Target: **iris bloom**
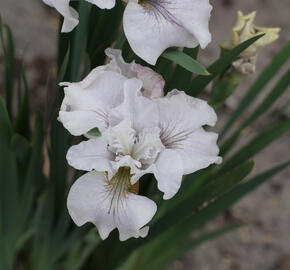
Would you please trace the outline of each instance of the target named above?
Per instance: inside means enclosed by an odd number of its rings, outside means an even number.
[[[211,36],[208,25],[212,8],[208,0],[126,0],[126,5],[123,22],[125,34],[133,51],[140,57],[150,64],[155,65],[156,61],[163,51],[172,46],[193,48],[199,45],[204,49],[211,40]],[[69,0],[43,0],[57,9],[64,17],[64,24],[62,30],[64,32],[70,32],[78,23],[78,15],[75,10],[69,7]],[[86,0],[102,8],[112,8],[116,2],[112,0]]]
[[[145,197],[137,195],[138,191],[139,180],[144,174],[153,173],[158,183],[158,187],[164,194],[164,199],[171,199],[177,192],[181,184],[182,176],[206,167],[214,163],[220,163],[221,159],[218,155],[219,150],[216,143],[217,134],[205,131],[201,126],[206,125],[214,125],[216,121],[216,115],[213,109],[204,101],[187,96],[184,92],[172,91],[167,96],[152,100],[142,95],[142,81],[134,78],[126,81],[124,85],[124,98],[121,104],[111,109],[108,115],[108,127],[100,137],[92,138],[73,147],[68,151],[67,160],[72,167],[89,172],[74,184],[68,196],[68,207],[70,214],[77,225],[82,225],[87,222],[91,222],[96,225],[102,238],[105,239],[112,230],[117,227],[120,234],[120,240],[125,240],[131,237],[145,237],[148,232],[148,226],[144,227],[156,213],[156,206],[154,202]]]

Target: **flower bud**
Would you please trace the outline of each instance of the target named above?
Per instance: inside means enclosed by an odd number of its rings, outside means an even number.
[[[230,39],[221,43],[220,45],[223,49],[230,50],[247,40],[256,36],[263,34],[266,34],[258,40],[243,52],[241,55],[242,58],[250,57],[256,54],[259,49],[268,45],[276,41],[279,37],[280,28],[270,28],[255,26],[254,22],[256,15],[256,11],[253,12],[247,15],[243,15],[242,11],[238,11],[238,18],[235,26],[232,30],[232,35]]]

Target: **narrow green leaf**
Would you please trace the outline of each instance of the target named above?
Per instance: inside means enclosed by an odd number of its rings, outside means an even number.
[[[49,107],[47,118],[48,123],[50,121],[52,117],[56,107],[57,107],[58,103],[60,103],[63,97],[63,94],[59,85],[57,85],[53,95],[53,97]],[[70,47],[69,47],[66,53],[62,64],[58,74],[57,80],[57,84],[58,84],[63,81],[67,72],[68,68],[69,61],[70,57]]]
[[[290,55],[290,41],[285,46],[273,59],[270,64],[269,64],[251,87],[245,96],[239,104],[239,106],[234,112],[229,119],[220,135],[220,137],[224,136],[233,124],[242,114],[249,106],[261,92],[282,67],[289,59]]]
[[[163,53],[162,56],[163,57],[177,64],[187,70],[193,73],[202,75],[207,76],[211,74],[200,64],[194,59],[188,55],[183,52],[176,50],[168,50]]]
[[[26,163],[29,158],[30,150],[30,145],[28,140],[24,137],[18,134],[14,134],[12,138],[11,144],[16,156],[18,161],[23,164]]]
[[[270,93],[258,107],[251,115],[243,124],[241,128],[242,129],[243,129],[251,124],[270,108],[277,100],[281,95],[283,95],[288,88],[290,84],[290,70],[288,70],[283,76]]]
[[[114,49],[122,49],[124,45],[126,42],[126,38],[123,28],[122,28],[119,34],[119,37],[114,47],[116,48]]]
[[[209,67],[208,71],[211,75],[206,77],[202,76],[198,76],[192,80],[191,85],[191,90],[187,90],[187,94],[194,96],[196,96],[203,91],[203,90],[214,78],[220,74],[224,73],[225,71],[231,64],[233,62],[238,58],[240,54],[250,46],[264,35],[259,35],[244,42],[232,50],[226,53]]]
[[[4,54],[4,86],[6,102],[7,110],[9,115],[11,116],[12,110],[12,106],[14,86],[14,66],[15,62],[14,49],[14,45],[12,33],[10,29],[7,25],[3,25],[1,17],[0,18],[0,41],[1,41]]]
[[[21,78],[23,82],[24,88],[24,95],[19,108],[18,114],[16,118],[15,125],[15,132],[18,133],[28,139],[30,138],[30,117],[29,98],[29,91],[26,77],[24,68],[22,65],[21,70]]]
[[[155,250],[152,250],[153,254],[158,251],[166,250],[161,248],[167,243],[170,243],[174,246],[183,241],[194,231],[203,227],[206,223],[225,211],[231,206],[242,198],[246,195],[252,192],[262,184],[267,181],[272,177],[290,165],[290,161],[281,165],[275,167],[265,172],[254,177],[245,183],[239,185],[219,198],[215,201],[211,203],[206,207],[196,214],[188,218],[179,224],[179,226],[174,226],[169,230],[161,237],[163,240],[157,244],[155,244]]]
[[[87,2],[81,1],[79,4],[79,9],[78,9],[80,20],[80,21],[74,33],[74,36],[72,46],[72,50],[70,72],[70,81],[78,81],[79,79],[79,74],[82,55],[83,55],[86,41],[87,33],[88,18],[89,12],[89,5]]]
[[[248,161],[232,170],[228,172],[224,175],[212,181],[210,181],[198,191],[195,195],[191,196],[179,204],[166,214],[151,227],[150,234],[148,237],[148,241],[156,236],[161,232],[164,231],[188,216],[192,215],[192,211],[196,208],[201,206],[203,203],[220,196],[231,189],[238,183],[244,179],[251,172],[254,165],[253,161]]]
[[[170,81],[168,84],[168,91],[175,89],[183,90],[188,89],[192,78],[192,72],[186,70],[182,67],[178,65],[177,65],[172,76]],[[183,52],[191,57],[195,60],[197,59],[197,57],[199,50],[199,46],[193,49],[185,48],[183,51]]]
[[[31,156],[28,165],[28,171],[26,177],[22,180],[24,180],[24,185],[21,198],[21,222],[22,226],[26,226],[26,222],[29,222],[29,215],[33,205],[35,203],[35,196],[37,195],[37,191],[43,186],[45,182],[42,169],[43,167],[42,159],[44,138],[43,121],[41,115],[37,113],[35,120],[33,139],[32,143]]]
[[[161,251],[158,256],[154,256],[153,259],[149,258],[146,262],[142,264],[144,267],[139,268],[140,270],[144,269],[157,270],[161,269],[167,265],[168,265],[176,260],[187,252],[205,243],[206,242],[211,241],[226,234],[241,228],[241,225],[232,225],[224,228],[220,228],[204,234],[196,238],[185,241],[185,243],[175,245],[171,243],[167,248]]]
[[[220,154],[223,156],[230,150],[240,137],[241,134],[244,129],[250,125],[266,112],[277,100],[281,95],[283,95],[288,88],[290,84],[290,69],[280,80],[269,94],[264,100],[248,118],[235,132],[230,138],[226,140],[226,142],[222,145]]]
[[[252,157],[281,136],[290,129],[290,119],[289,119],[280,124],[261,133],[235,154],[226,162],[224,164],[220,169],[218,172],[218,175],[225,173],[229,170]]]
[[[15,253],[15,242],[17,241],[18,233],[17,213],[18,201],[18,180],[16,158],[11,145],[12,129],[8,113],[1,97],[0,98],[0,173],[0,249],[2,253],[0,255],[1,266],[5,269],[12,269]]]

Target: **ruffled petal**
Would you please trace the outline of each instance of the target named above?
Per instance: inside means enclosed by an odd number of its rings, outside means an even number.
[[[177,135],[185,135],[189,132],[193,131],[205,125],[214,126],[217,120],[217,116],[213,108],[208,105],[206,101],[196,98],[190,96],[181,91],[175,90],[169,92],[165,98],[159,99],[157,101],[160,117],[161,137],[165,140]]]
[[[114,71],[119,73],[123,75],[127,78],[129,79],[130,78],[136,77],[136,73],[133,69],[132,67],[132,63],[130,64],[125,62],[122,56],[122,51],[117,49],[108,48],[105,50],[105,54],[111,59],[109,63],[106,68],[106,69]]]
[[[164,147],[160,139],[160,129],[157,127],[153,128],[148,128],[144,129],[141,133],[139,133],[137,142],[134,146],[133,153],[134,158],[139,161],[143,164],[152,164],[155,160],[160,152],[164,149]]]
[[[109,172],[110,175],[112,171],[111,165],[111,161],[114,159],[114,155],[107,149],[107,140],[103,136],[98,138],[87,140],[89,141],[84,141],[77,145],[71,147],[67,154],[67,160],[70,166],[74,167],[75,169],[89,171],[96,170],[98,171]]]
[[[135,130],[132,127],[131,121],[126,119],[117,125],[113,127],[109,127],[108,131],[107,131],[106,135],[108,138],[109,149],[113,152],[117,154],[126,155],[130,155],[132,151],[136,138],[135,136],[136,134]]]
[[[182,161],[177,153],[173,150],[169,149],[165,149],[159,156],[155,164],[154,175],[158,183],[158,189],[164,193],[163,199],[167,200],[173,197],[178,191],[181,185],[183,173],[183,166]]]
[[[111,109],[121,104],[124,97],[124,83],[126,78],[120,74],[110,71],[104,71],[104,67],[100,67],[93,70],[83,81],[76,83],[62,83],[61,86],[66,86],[64,90],[65,96],[61,107],[59,119],[72,134],[76,136],[84,134],[93,128],[98,127],[102,133],[108,126],[108,114]]]
[[[71,216],[75,223],[79,226],[91,221],[97,228],[102,239],[107,238],[109,234],[114,228],[118,228],[120,236],[120,240],[123,241],[131,237],[145,237],[148,232],[148,227],[144,227],[153,217],[157,209],[156,204],[151,200],[145,197],[136,195],[129,192],[118,197],[114,197],[114,192],[110,192],[108,188],[109,183],[104,173],[97,172],[93,171],[86,174],[78,179],[73,185],[69,193],[67,203],[68,209]]]
[[[192,133],[187,137],[185,139],[174,145],[174,150],[180,157],[182,161],[184,172],[183,170],[183,174],[189,174],[199,170],[205,168],[214,163],[219,164],[222,162],[222,158],[218,156],[219,150],[217,143],[218,134],[212,132],[208,132],[201,128]]]
[[[134,78],[126,81],[124,85],[124,102],[119,106],[112,110],[110,116],[110,125],[114,126],[121,122],[122,120],[127,119],[131,121],[133,129],[138,132],[142,131],[145,128],[155,127],[158,126],[158,118],[159,120],[157,105],[149,99],[143,96],[140,91],[142,87],[142,81]]]
[[[217,134],[204,131],[202,126],[207,125],[214,126],[218,117],[215,112],[205,101],[191,97],[182,92],[174,90],[169,93],[167,97],[156,101],[159,108],[160,118],[161,140],[166,148],[174,150],[178,154],[182,161],[183,170],[183,174],[188,174],[208,166],[213,163],[219,164],[222,160],[218,156],[219,150],[216,142],[217,140]]]
[[[207,0],[199,1],[201,0],[169,0],[165,1],[153,0],[140,4],[136,1],[129,1],[125,10],[123,23],[126,36],[131,46],[135,53],[150,64],[155,65],[158,58],[162,53],[166,49],[173,46],[194,48],[199,45],[204,49],[211,40],[211,35],[208,28],[208,24],[212,7]]]

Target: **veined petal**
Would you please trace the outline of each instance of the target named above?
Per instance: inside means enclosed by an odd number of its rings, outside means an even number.
[[[114,156],[111,152],[107,150],[107,139],[102,136],[97,138],[88,140],[89,141],[84,141],[77,145],[71,147],[67,154],[67,160],[70,166],[74,167],[75,169],[89,171],[95,170],[100,171],[106,171],[112,176],[111,162],[114,158]]]
[[[182,162],[183,174],[188,174],[206,167],[214,163],[220,164],[222,160],[219,156],[218,158],[219,149],[216,142],[217,140],[217,134],[205,131],[201,126],[208,125],[212,126],[216,124],[217,117],[215,111],[204,101],[187,95],[183,92],[174,90],[169,93],[167,97],[156,101],[159,107],[160,119],[161,139],[164,145],[168,149],[172,149],[180,158]]]
[[[218,134],[212,132],[208,132],[201,128],[192,133],[183,140],[175,143],[172,147],[175,151],[180,157],[182,161],[183,167],[183,174],[189,174],[199,170],[205,168],[214,163],[219,164],[222,162],[222,158],[218,156],[219,150],[217,143]]]
[[[108,114],[111,109],[122,103],[124,96],[124,83],[126,78],[120,74],[110,71],[104,71],[104,67],[100,67],[93,70],[83,81],[76,83],[62,83],[61,86],[66,86],[64,90],[65,96],[61,106],[60,115],[59,119],[70,132],[75,136],[84,134],[93,128],[98,127],[101,132],[107,128],[108,124]]]
[[[126,81],[124,85],[124,102],[119,106],[112,110],[110,116],[110,123],[112,126],[116,125],[122,121],[123,119],[127,119],[131,121],[133,129],[138,132],[142,131],[145,128],[154,127],[158,126],[158,112],[157,105],[149,99],[141,95],[142,81],[134,78]]]
[[[148,227],[144,227],[153,217],[157,209],[156,204],[151,200],[145,197],[136,195],[123,189],[124,185],[115,185],[109,182],[104,173],[97,172],[93,171],[86,174],[78,179],[73,185],[69,193],[67,204],[69,212],[72,218],[79,227],[88,222],[92,222],[97,227],[101,237],[103,239],[107,238],[109,234],[114,228],[118,228],[120,236],[120,240],[123,241],[131,237],[145,237],[148,232]],[[120,174],[120,178],[114,181],[128,181]]]
[[[211,35],[208,28],[208,22],[210,17],[210,13],[212,8],[208,0],[147,0],[142,1],[140,4],[134,0],[130,0],[125,10],[123,23],[126,36],[131,46],[135,53],[149,63],[155,65],[157,59],[162,53],[166,49],[173,46],[194,48],[200,44],[203,49],[211,40]]]
[[[159,114],[160,115],[159,124],[161,131],[161,140],[165,146],[171,148],[171,145],[184,139],[194,131],[205,125],[214,126],[217,120],[217,116],[213,108],[209,106],[206,102],[200,99],[194,98],[187,95],[183,92],[176,90],[172,90],[165,98],[159,99],[155,102],[158,104]]]
[[[174,150],[168,149],[163,150],[155,163],[154,175],[158,183],[158,189],[164,193],[163,198],[166,200],[172,198],[178,191],[181,185],[183,173],[183,166],[182,161],[178,154]]]

